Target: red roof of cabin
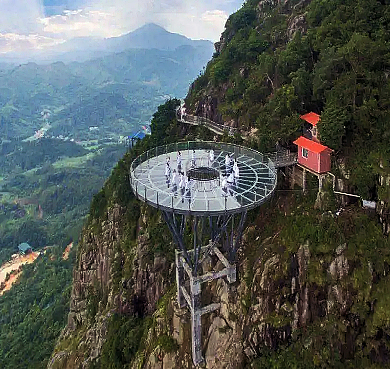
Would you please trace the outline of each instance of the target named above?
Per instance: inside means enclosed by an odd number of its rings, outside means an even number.
[[[313,112],[312,112],[305,114],[299,117],[314,126],[318,123],[320,119],[320,115],[317,114]]]
[[[326,150],[330,151],[334,151],[328,147],[308,139],[302,136],[293,142],[293,143],[299,146],[307,149],[312,152],[317,153],[318,153],[322,152]]]

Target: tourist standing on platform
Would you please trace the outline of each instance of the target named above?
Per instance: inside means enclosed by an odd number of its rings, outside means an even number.
[[[188,201],[189,205],[191,201],[191,188],[193,184],[193,180],[188,178],[186,179],[185,188],[185,197]]]
[[[214,161],[214,151],[212,148],[209,153],[209,166],[213,166],[212,165]]]
[[[226,177],[223,177],[221,184],[222,191],[224,196],[227,196],[228,192],[227,186],[227,182]]]
[[[184,202],[184,196],[186,181],[185,176],[183,172],[182,171],[179,175],[179,187],[180,193],[182,197],[182,202]]]
[[[229,194],[232,194],[232,190],[231,190],[234,184],[234,173],[235,172],[231,171],[227,178],[227,184],[229,192]]]
[[[232,169],[231,162],[231,158],[228,153],[227,155],[226,153],[225,160],[225,166],[226,176],[227,176],[231,173]]]
[[[176,196],[177,188],[177,174],[175,169],[174,168],[173,172],[171,184],[172,184],[172,190],[175,194]]]
[[[230,166],[230,157],[228,153],[227,153],[225,157],[225,165],[226,167]]]
[[[236,171],[236,168],[238,168],[238,164],[236,159],[234,157],[233,164],[233,171]]]
[[[177,168],[179,173],[181,173],[182,162],[182,158],[181,153],[182,152],[178,151],[177,156]]]
[[[171,169],[168,161],[167,160],[165,167],[165,172],[166,182],[169,189],[170,182],[171,170]]]
[[[237,163],[234,164],[236,164],[233,168],[234,176],[234,182],[235,186],[238,186],[239,172],[239,168],[237,164]]]
[[[196,165],[196,154],[194,149],[192,152],[191,162],[191,166],[195,167]]]

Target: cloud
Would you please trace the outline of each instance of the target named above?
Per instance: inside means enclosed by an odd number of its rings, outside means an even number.
[[[68,39],[76,37],[94,36],[103,37],[111,37],[120,35],[122,32],[114,27],[115,21],[115,14],[96,10],[81,9],[73,11],[64,11],[62,15],[58,15],[42,18],[39,20],[43,27],[43,31],[47,34],[53,37],[63,37]]]
[[[25,52],[29,50],[40,50],[57,45],[65,40],[55,39],[36,34],[23,35],[15,33],[0,33],[0,54],[3,54],[11,52]]]
[[[243,2],[237,0],[224,2],[217,0],[188,0],[184,1],[174,0],[166,1],[146,0],[142,1],[136,0],[89,0],[82,9],[75,11],[67,11],[62,14],[43,18],[42,22],[45,32],[70,37],[85,36],[95,36],[108,37],[117,36],[131,31],[146,23],[153,22],[158,24],[170,31],[183,34],[190,38],[218,40],[231,9],[235,9]]]
[[[182,34],[188,37],[196,39],[208,39],[214,41],[218,40],[229,14],[241,6],[244,0],[100,0],[59,0],[51,1],[47,8],[52,10],[45,15],[45,8],[42,0],[0,0],[0,52],[14,48],[45,48],[72,38],[89,36],[102,37],[112,37],[121,35],[132,31],[146,23],[153,22],[162,26],[169,31]],[[68,10],[61,10],[61,14],[47,15],[53,13],[53,9],[64,9],[65,6]]]
[[[39,33],[41,29],[38,19],[44,16],[44,11],[42,2],[38,0],[0,0],[0,32],[7,33],[12,33],[12,32],[26,35],[34,32]]]
[[[200,39],[208,39],[214,41],[218,40],[228,17],[227,13],[221,10],[207,10],[202,13],[194,15],[192,12],[183,12],[178,16],[170,14],[166,14],[160,17],[161,22],[169,31],[183,34],[189,38]]]

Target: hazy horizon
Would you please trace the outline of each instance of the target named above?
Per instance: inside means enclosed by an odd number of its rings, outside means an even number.
[[[209,40],[213,42],[218,40],[223,30],[228,16],[242,5],[243,0],[223,0],[199,1],[192,0],[180,1],[174,0],[158,2],[153,0],[140,1],[116,0],[4,0],[0,2],[0,58],[9,55],[27,55],[38,52],[42,53],[63,44],[72,39],[84,37],[109,38],[121,36],[133,31],[149,23],[155,23],[170,32],[180,34],[194,40]]]

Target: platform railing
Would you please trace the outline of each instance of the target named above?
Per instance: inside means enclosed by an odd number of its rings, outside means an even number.
[[[148,203],[153,203],[159,205],[159,195],[161,200],[163,196],[171,198],[171,202],[170,206],[164,205],[165,208],[174,209],[174,200],[175,194],[168,190],[157,189],[143,183],[137,178],[135,169],[140,165],[155,157],[162,155],[168,155],[173,153],[195,150],[209,150],[213,149],[216,152],[221,151],[230,153],[230,155],[237,157],[241,155],[245,155],[267,165],[269,169],[268,175],[271,180],[270,185],[265,185],[264,192],[264,196],[257,194],[255,202],[262,199],[266,199],[276,188],[277,169],[274,163],[269,157],[249,148],[237,145],[220,142],[204,141],[200,142],[196,141],[189,141],[187,142],[178,142],[157,147],[151,149],[138,156],[132,163],[130,167],[130,183],[137,197]],[[246,197],[248,190],[236,195],[241,198],[240,202],[242,206],[242,197]],[[153,195],[148,197],[148,191],[152,191]],[[218,169],[222,170],[220,164]],[[249,206],[243,206],[245,209]]]

